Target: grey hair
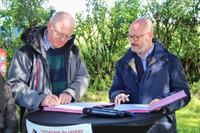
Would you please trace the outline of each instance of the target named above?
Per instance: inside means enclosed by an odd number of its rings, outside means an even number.
[[[73,17],[67,12],[61,11],[57,12],[55,12],[50,19],[50,22],[55,23],[59,20],[59,17],[63,15],[67,15],[70,21],[72,21],[73,27],[74,29],[75,27],[75,21]]]

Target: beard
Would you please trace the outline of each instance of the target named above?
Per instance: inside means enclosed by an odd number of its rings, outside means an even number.
[[[148,48],[149,43],[147,39],[146,38],[144,44],[139,46],[140,45],[134,44],[136,43],[131,44],[132,48],[131,46],[133,52],[137,53],[138,54],[142,53],[144,51]],[[135,50],[133,49],[135,48],[132,47],[137,46],[139,48]]]

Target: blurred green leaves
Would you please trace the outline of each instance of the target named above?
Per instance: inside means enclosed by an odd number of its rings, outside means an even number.
[[[126,52],[128,47],[125,47],[130,44],[126,38],[128,31],[130,23],[138,17],[138,13],[140,12],[140,7],[139,9],[140,4],[138,0],[119,0],[114,3],[113,7],[108,7],[104,1],[100,0],[88,0],[87,7],[87,13],[86,11],[87,16],[85,17],[80,13],[76,15],[76,21],[77,25],[75,33],[77,37],[77,43],[81,50],[82,56],[91,76],[91,89],[102,90],[109,89],[112,83],[112,80],[114,73],[116,61]]]

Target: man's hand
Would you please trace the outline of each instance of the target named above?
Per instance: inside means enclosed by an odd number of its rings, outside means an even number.
[[[66,93],[61,93],[59,96],[59,103],[62,104],[67,104],[71,102],[72,100],[72,96],[70,94]]]
[[[60,105],[59,104],[59,100],[57,96],[52,94],[47,94],[42,101],[40,105],[44,107],[45,106],[49,107],[54,106]]]
[[[129,102],[130,101],[128,97],[125,96],[128,96],[124,93],[122,93],[118,94],[115,98],[115,105],[120,105],[122,101],[123,102]]]
[[[150,102],[150,105],[159,101],[161,100],[157,98],[153,100]],[[162,108],[159,108],[155,110],[160,110]]]

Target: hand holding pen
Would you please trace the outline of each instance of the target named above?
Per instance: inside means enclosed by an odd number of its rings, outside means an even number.
[[[127,96],[125,93],[122,93],[118,94],[115,98],[115,105],[119,105],[120,104],[123,102],[123,103],[128,102],[130,101],[128,97],[131,95],[127,94]]]

